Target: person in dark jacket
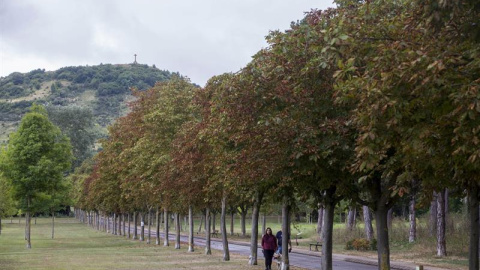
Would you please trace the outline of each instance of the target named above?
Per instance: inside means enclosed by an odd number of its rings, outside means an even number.
[[[282,254],[282,238],[283,232],[282,234],[282,229],[281,229],[276,233],[276,237],[278,241],[278,250],[276,252],[280,254]],[[288,236],[287,240],[288,246],[289,247],[288,252],[291,252],[292,250],[292,245],[290,237],[290,234],[286,235]]]
[[[265,262],[266,270],[271,270],[271,266],[274,253],[276,251],[277,247],[277,240],[275,236],[274,236],[270,227],[268,227],[263,237],[262,236],[262,241],[261,243],[265,259]]]

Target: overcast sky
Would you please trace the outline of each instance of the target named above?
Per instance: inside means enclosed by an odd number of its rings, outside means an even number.
[[[193,82],[203,86],[210,77],[227,72],[234,72],[245,66],[256,52],[266,46],[265,37],[270,30],[287,30],[291,22],[303,19],[305,10],[333,8],[332,0],[125,0],[0,0],[0,76],[6,76],[15,71],[26,72],[39,68],[54,70],[66,66],[132,63],[136,53],[138,63],[151,65],[155,64],[157,68],[178,72],[190,78]]]

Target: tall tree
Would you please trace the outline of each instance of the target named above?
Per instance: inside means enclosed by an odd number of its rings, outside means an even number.
[[[1,235],[2,227],[2,218],[4,218],[8,216],[12,216],[13,214],[17,213],[17,209],[15,207],[14,201],[12,197],[12,191],[8,181],[4,178],[0,172],[0,233]],[[0,153],[0,163],[2,163],[2,153]]]
[[[478,190],[478,177],[473,173],[478,167],[476,142],[478,121],[476,108],[478,83],[478,29],[470,29],[478,23],[479,6],[475,1],[406,1],[359,2],[342,0],[341,30],[349,37],[342,53],[349,56],[348,61],[340,64],[337,74],[339,95],[346,99],[352,96],[356,107],[351,116],[359,131],[356,149],[357,171],[376,171],[377,176],[371,175],[394,192],[388,196],[408,192],[408,183],[413,178],[405,171],[411,169],[422,181],[424,192],[440,191],[454,183],[470,191]],[[388,247],[379,247],[379,263],[381,267],[389,268]],[[478,269],[478,236],[469,243],[477,246],[470,260],[473,269]],[[472,228],[478,228],[478,223],[472,222]],[[389,190],[382,190],[379,194],[383,194]],[[381,222],[377,218],[377,228]],[[384,241],[378,240],[379,245]]]
[[[13,195],[20,202],[19,206],[26,214],[26,234],[27,248],[31,249],[30,226],[30,221],[31,215],[36,198],[42,193],[48,193],[55,189],[64,176],[63,174],[70,169],[72,156],[71,151],[71,146],[67,137],[61,134],[60,129],[52,124],[49,120],[45,109],[41,106],[34,104],[31,108],[29,113],[24,116],[17,131],[11,135],[9,144],[5,153],[5,158],[1,168],[4,175],[10,182],[13,189]]]
[[[52,123],[59,127],[63,134],[69,137],[71,142],[74,159],[72,166],[73,169],[81,165],[83,161],[93,155],[93,149],[95,140],[97,139],[99,135],[95,127],[95,120],[92,111],[87,108],[74,106],[65,107],[53,106],[46,106],[48,116]]]

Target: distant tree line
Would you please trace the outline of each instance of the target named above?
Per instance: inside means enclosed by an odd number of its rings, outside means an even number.
[[[135,88],[142,91],[151,87],[158,81],[168,80],[172,74],[179,74],[139,64],[133,65],[121,65],[103,64],[96,66],[65,67],[55,71],[47,72],[41,68],[24,74],[17,72],[13,73],[8,76],[0,78],[0,121],[12,122],[17,123],[34,102],[48,106],[59,106],[63,107],[76,106],[86,107],[92,111],[94,117],[93,121],[101,127],[105,127],[112,123],[114,119],[125,113],[125,97],[130,95],[130,89]],[[0,130],[0,137],[7,136]],[[26,98],[35,94],[35,98]]]

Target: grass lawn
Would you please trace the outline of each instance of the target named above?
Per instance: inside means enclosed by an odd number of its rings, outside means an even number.
[[[23,239],[24,227],[24,220],[13,219],[13,224],[7,219],[2,220],[3,229],[0,238],[0,269],[183,269],[263,269],[263,260],[259,254],[259,266],[248,266],[246,256],[231,253],[231,262],[222,262],[222,253],[217,250],[212,250],[213,254],[209,256],[203,255],[203,247],[198,247],[194,253],[187,252],[187,245],[183,244],[181,250],[174,250],[173,245],[166,247],[126,239],[122,236],[116,236],[95,230],[83,224],[72,218],[58,218],[56,224],[55,239],[51,239],[51,220],[38,218],[36,226],[32,224],[32,250],[27,250]],[[452,269],[468,269],[467,253],[468,243],[463,226],[449,226],[447,237],[447,249],[449,256],[445,258],[439,258],[435,256],[435,239],[429,236],[424,222],[419,222],[418,232],[419,240],[414,244],[408,242],[408,223],[397,221],[394,225],[390,235],[391,239],[391,260],[408,261]],[[334,231],[334,253],[340,253],[375,258],[378,254],[374,251],[359,251],[345,250],[345,241],[364,236],[362,224],[358,224],[357,228],[352,231],[345,230],[345,224],[335,224]],[[302,249],[309,250],[309,243],[317,241],[318,237],[315,231],[315,224],[297,223],[292,228],[292,242],[294,250]],[[249,222],[247,222],[247,237],[235,236],[228,236],[228,240],[249,242],[251,229]],[[274,233],[281,227],[276,218],[267,221],[267,226],[272,227]],[[239,219],[236,219],[235,230],[236,235],[240,230]],[[299,238],[297,247],[295,239],[296,233],[300,233]],[[196,231],[200,223],[197,219],[195,223]],[[300,268],[291,267],[292,270]]]
[[[60,218],[56,220],[55,228],[55,239],[51,239],[51,220],[38,218],[36,226],[32,223],[32,250],[25,249],[24,230],[24,219],[20,225],[16,219],[12,225],[9,219],[3,220],[3,229],[0,238],[0,269],[47,269],[51,270],[58,269],[263,269],[263,260],[259,260],[259,266],[247,266],[247,258],[243,255],[230,254],[231,260],[227,262],[222,261],[222,255],[220,251],[212,250],[213,254],[208,256],[203,254],[203,248],[199,247],[194,253],[187,252],[187,246],[183,245],[180,250],[176,250],[173,246],[165,247],[126,239],[122,236],[116,236],[94,230],[72,218]]]

